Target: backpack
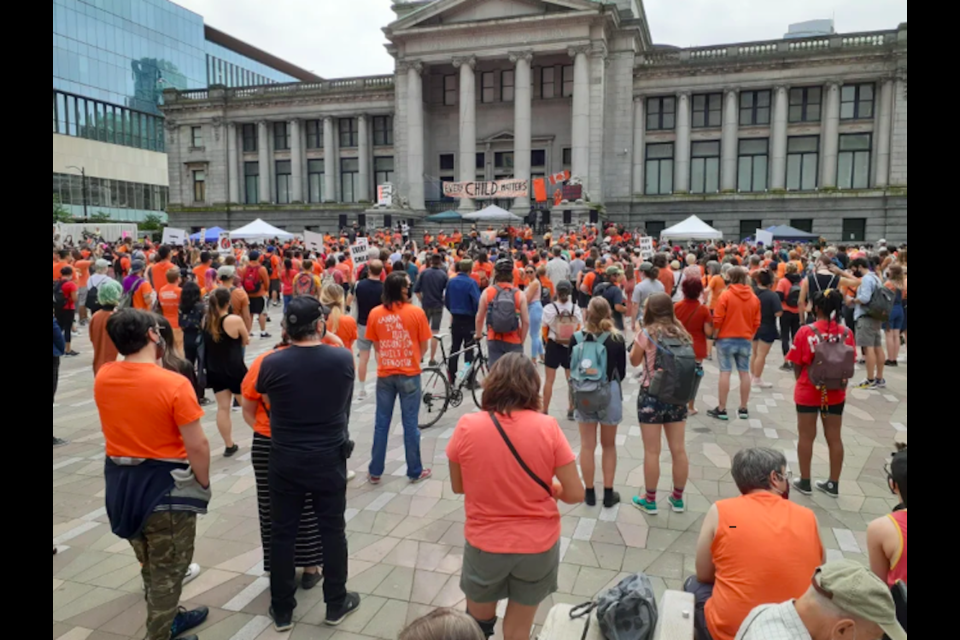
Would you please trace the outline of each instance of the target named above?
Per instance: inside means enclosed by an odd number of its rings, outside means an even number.
[[[703,368],[696,360],[693,345],[672,337],[663,337],[659,340],[654,340],[648,332],[644,330],[647,339],[656,344],[657,348],[652,377],[646,395],[657,399],[662,403],[676,405],[685,405],[691,400],[695,398],[704,374]]]
[[[272,277],[273,273],[273,269],[272,256],[268,255],[262,266],[267,270],[268,277]]]
[[[792,285],[784,301],[785,305],[794,308],[798,307],[800,297],[802,290],[801,281],[799,281]]]
[[[541,290],[540,295],[540,300],[541,304],[545,307],[552,303],[552,296],[549,288],[543,285],[542,281],[540,281]]]
[[[120,309],[128,309],[133,307],[133,300],[134,296],[139,289],[146,281],[142,278],[138,278],[137,280],[127,293],[123,295],[117,308]]]
[[[311,274],[306,272],[301,272],[294,278],[292,286],[293,297],[298,297],[307,296],[317,298],[319,297],[319,290],[318,290],[315,277]]]
[[[202,330],[203,314],[204,310],[202,306],[198,305],[185,314],[182,310],[178,313],[180,329],[186,333],[198,333]]]
[[[243,279],[243,286],[245,291],[249,294],[254,294],[260,291],[262,284],[259,271],[260,267],[259,265],[251,265],[246,268]]]
[[[855,372],[856,348],[846,344],[846,339],[849,329],[843,326],[841,334],[830,334],[825,338],[814,325],[809,325],[819,341],[814,353],[814,360],[807,370],[808,376],[812,384],[816,387],[828,390],[839,390],[846,389]]]
[[[596,275],[590,296],[595,297],[602,295],[602,291],[606,289],[610,284],[605,274],[596,271]]]
[[[867,315],[872,318],[885,322],[889,321],[894,306],[896,302],[897,292],[888,288],[880,283],[875,289],[866,308]]]
[[[488,322],[495,334],[509,334],[519,330],[519,319],[516,298],[516,290],[511,288],[498,287],[489,307]]]
[[[325,288],[331,284],[337,284],[336,277],[335,275],[336,271],[329,270],[325,270],[321,278],[321,289]],[[335,267],[331,269],[337,269]]]
[[[598,414],[602,420],[611,401],[610,381],[607,376],[607,368],[608,356],[605,344],[611,335],[606,332],[596,336],[579,331],[574,334],[574,344],[571,356],[571,386],[576,407],[583,414]]]
[[[53,284],[53,307],[55,311],[63,311],[67,303],[66,295],[63,290],[63,286],[64,282],[61,280]]]
[[[554,304],[557,314],[557,319],[555,331],[556,337],[555,343],[565,346],[569,346],[573,339],[579,324],[573,311],[561,310],[558,305]]]
[[[90,286],[83,306],[92,313],[94,313],[102,309],[98,299],[98,287],[94,286]]]
[[[600,594],[595,601],[578,606],[570,611],[570,619],[585,617],[587,621],[583,637],[587,637],[590,619],[595,611],[601,634],[605,640],[652,640],[658,623],[658,607],[656,601],[656,596],[649,578],[643,573],[627,577],[616,586]]]

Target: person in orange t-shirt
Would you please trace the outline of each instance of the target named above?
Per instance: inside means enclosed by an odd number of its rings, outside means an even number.
[[[244,289],[250,299],[250,312],[252,317],[259,318],[260,338],[271,338],[266,327],[267,321],[266,306],[267,296],[270,290],[270,278],[265,267],[261,263],[261,253],[255,250],[249,253],[249,263],[242,274],[241,280],[244,284]],[[254,284],[249,284],[253,278]]]
[[[512,285],[513,279],[513,264],[509,259],[498,261],[495,268],[496,278],[495,284],[487,288],[481,295],[476,321],[476,333],[475,337],[478,342],[483,339],[485,329],[487,340],[489,366],[492,368],[498,359],[508,353],[522,353],[525,340],[530,329],[529,309],[527,299],[523,294]],[[487,326],[488,309],[495,299],[500,289],[512,290],[514,294],[514,301],[519,321],[517,330],[507,333],[496,333],[492,326]]]
[[[738,370],[741,384],[738,416],[742,419],[749,419],[748,404],[751,387],[751,376],[750,369],[752,354],[752,341],[761,324],[761,304],[759,299],[747,283],[748,277],[746,268],[734,267],[729,270],[728,275],[730,286],[721,296],[714,312],[714,331],[720,366],[719,389],[719,406],[707,412],[709,416],[721,420],[728,420],[726,406],[733,368]]]
[[[372,459],[369,466],[370,483],[378,484],[384,472],[387,447],[395,401],[399,397],[401,409],[408,478],[415,483],[432,476],[431,470],[423,468],[420,455],[420,436],[418,423],[421,385],[420,381],[421,363],[428,350],[429,342],[433,336],[426,314],[422,309],[411,304],[412,285],[408,274],[398,271],[388,276],[384,284],[382,305],[374,308],[370,313],[367,321],[365,339],[373,344],[378,357],[377,401]]]
[[[157,291],[167,283],[166,275],[167,271],[176,267],[170,260],[171,250],[169,246],[164,245],[157,251],[158,261],[149,269],[149,280],[152,287]]]
[[[326,320],[328,331],[340,338],[344,347],[352,352],[352,348],[358,337],[358,328],[357,321],[351,316],[346,314],[344,290],[341,286],[334,283],[326,285],[321,292],[320,303],[330,308],[330,314]]]
[[[206,289],[206,277],[207,271],[211,269],[212,261],[212,255],[207,251],[202,251],[200,254],[200,264],[192,269],[196,282],[201,289],[202,296],[209,293]]]
[[[93,263],[92,261],[85,259],[80,251],[73,251],[73,265],[75,272],[75,280],[79,288],[78,307],[79,324],[84,327],[87,322],[87,315],[88,311],[85,305],[88,289],[88,284],[90,275],[90,269]]]
[[[157,293],[157,298],[163,315],[170,323],[175,341],[173,347],[181,358],[184,356],[183,343],[183,333],[179,325],[179,309],[182,291],[180,285],[181,272],[177,266],[167,270],[165,275],[167,282]]]
[[[264,262],[265,268],[269,263],[269,278],[270,282],[269,287],[270,301],[275,307],[280,306],[281,291],[282,287],[280,276],[281,266],[281,259],[277,254],[277,248],[273,246],[267,247],[267,255]]]
[[[131,274],[128,278],[133,278],[132,287],[136,287],[132,297],[133,308],[138,310],[149,311],[153,309],[156,299],[156,295],[152,286],[144,277],[145,263],[140,260],[134,260],[131,264]]]
[[[54,252],[53,273],[53,282],[56,282],[62,279],[61,271],[63,267],[71,265],[73,259],[69,251],[65,250],[62,250],[58,252]]]

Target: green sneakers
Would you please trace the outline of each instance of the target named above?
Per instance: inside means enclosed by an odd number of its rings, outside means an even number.
[[[674,513],[685,513],[685,505],[683,499],[674,499],[673,496],[669,496],[668,500]]]
[[[637,496],[635,496],[632,501],[633,506],[639,510],[650,515],[658,515],[658,507],[656,502],[649,502],[644,498]]]

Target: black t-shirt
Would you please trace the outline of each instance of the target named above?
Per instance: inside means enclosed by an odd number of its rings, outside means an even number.
[[[270,403],[271,442],[273,447],[299,453],[331,454],[336,452],[346,440],[350,405],[352,398],[355,375],[352,356],[349,350],[325,345],[311,347],[291,347],[267,356],[262,362],[256,386],[257,392],[268,396]]]
[[[371,310],[382,303],[383,283],[378,280],[368,279],[359,281],[355,288],[355,296],[358,308],[358,324],[361,326],[366,326],[369,314]]]
[[[616,305],[620,305],[624,304],[624,295],[622,290],[617,286],[612,284],[606,287],[602,294],[611,307],[613,320],[618,330],[624,331],[624,323],[623,314],[616,309]]]
[[[775,314],[783,311],[781,301],[778,294],[768,289],[758,290],[757,295],[761,304],[761,326],[768,327],[776,327],[777,321]]]

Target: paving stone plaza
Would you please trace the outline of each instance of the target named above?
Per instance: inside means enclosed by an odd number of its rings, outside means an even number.
[[[421,436],[424,465],[434,469],[433,479],[411,486],[406,479],[399,409],[395,410],[386,473],[380,487],[367,484],[366,472],[373,435],[375,379],[369,374],[370,399],[354,407],[349,429],[358,447],[349,465],[358,475],[348,486],[347,525],[350,563],[348,588],[363,595],[362,607],[336,630],[323,626],[322,588],[297,593],[296,628],[289,634],[276,634],[268,617],[270,577],[264,577],[253,468],[249,459],[252,433],[239,412],[232,413],[234,433],[242,451],[232,459],[224,459],[215,421],[216,404],[208,405],[203,427],[211,443],[213,500],[208,514],[199,518],[194,561],[203,567],[200,576],[183,589],[183,606],[210,606],[210,618],[197,631],[202,640],[330,640],[395,639],[404,625],[437,607],[465,607],[459,581],[463,550],[464,499],[452,493],[444,450],[460,415],[477,409],[469,399]],[[748,446],[782,448],[796,473],[796,415],[793,401],[793,374],[777,371],[782,361],[778,349],[772,350],[766,374],[774,389],[752,392],[749,421],[715,422],[704,413],[716,404],[718,368],[710,361],[697,406],[701,413],[687,422],[686,440],[691,464],[687,512],[646,516],[628,505],[643,483],[643,450],[635,408],[638,385],[632,374],[624,387],[625,421],[619,426],[616,487],[626,502],[615,509],[560,504],[563,525],[559,592],[542,604],[536,621],[541,624],[553,603],[582,603],[633,572],[647,572],[658,592],[681,588],[683,578],[694,573],[695,547],[703,516],[715,500],[739,495],[729,473],[733,454]],[[112,535],[104,507],[104,442],[92,393],[91,345],[84,334],[72,342],[81,356],[62,360],[59,394],[53,409],[53,434],[71,442],[53,451],[53,543],[59,551],[53,558],[53,638],[63,640],[134,640],[144,637],[145,607],[138,564],[129,543]],[[866,564],[866,526],[873,518],[889,512],[895,504],[881,468],[893,450],[896,434],[907,430],[907,365],[887,372],[888,388],[882,391],[849,391],[843,429],[846,455],[838,500],[817,493],[811,499],[793,492],[790,498],[816,512],[829,559],[848,557]],[[575,452],[580,452],[577,425],[565,419],[563,378],[559,375],[553,410]],[[246,354],[248,363],[278,340],[280,313],[272,310],[274,339],[255,339]],[[821,432],[814,450],[813,478],[822,479],[827,475],[827,448]],[[669,452],[664,442],[660,498],[665,504],[671,471]]]

